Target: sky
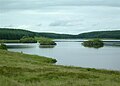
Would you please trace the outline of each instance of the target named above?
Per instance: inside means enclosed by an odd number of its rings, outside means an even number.
[[[105,30],[120,30],[120,0],[0,0],[0,27],[9,28],[25,29],[28,30],[38,32],[46,32],[59,33],[74,34],[78,34],[84,32],[95,31],[100,30],[98,31]]]

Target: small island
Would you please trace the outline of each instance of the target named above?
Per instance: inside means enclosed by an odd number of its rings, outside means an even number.
[[[40,45],[58,45],[51,39],[42,37],[41,39],[40,37],[40,42],[39,40]]]
[[[91,47],[96,48],[100,48],[104,46],[104,43],[99,39],[95,39],[91,40],[85,41],[81,44],[85,47]]]
[[[35,38],[31,37],[24,36],[24,38],[23,36],[20,40],[20,43],[37,43],[37,40]]]

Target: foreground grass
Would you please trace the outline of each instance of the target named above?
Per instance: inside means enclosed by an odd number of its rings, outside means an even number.
[[[55,65],[53,63],[57,62],[56,61],[55,59],[47,58],[39,56],[33,55],[29,55],[21,53],[15,53],[7,51],[0,50],[0,86],[120,86],[120,72],[116,71],[100,70],[93,69],[87,68],[72,67]]]

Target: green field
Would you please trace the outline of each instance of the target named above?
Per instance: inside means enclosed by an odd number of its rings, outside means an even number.
[[[0,50],[0,86],[120,86],[120,72],[118,71],[101,70],[86,68],[75,67],[65,66],[55,65],[54,63],[57,61],[54,59],[49,58],[33,55],[29,55],[21,53],[10,52],[8,51]]]

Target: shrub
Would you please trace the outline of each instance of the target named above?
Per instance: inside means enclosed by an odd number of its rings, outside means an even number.
[[[46,38],[41,38],[39,42],[41,46],[42,45],[56,45],[56,44],[52,39]]]
[[[7,50],[7,46],[6,45],[2,43],[1,45],[0,43],[0,49]]]
[[[24,37],[20,39],[20,42],[23,43],[37,43],[37,39],[36,41],[35,38],[29,37]]]

